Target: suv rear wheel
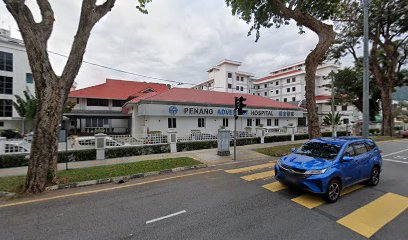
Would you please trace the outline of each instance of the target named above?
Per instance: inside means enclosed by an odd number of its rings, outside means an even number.
[[[370,179],[365,183],[369,186],[374,186],[378,185],[380,178],[380,168],[377,166],[375,166],[371,171]]]
[[[336,179],[332,179],[334,180],[331,180],[328,186],[328,188],[326,192],[323,197],[327,203],[333,203],[337,201],[340,196],[341,190],[341,186],[340,182]]]

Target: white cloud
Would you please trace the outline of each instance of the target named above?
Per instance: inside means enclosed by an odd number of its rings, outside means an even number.
[[[85,60],[128,71],[156,77],[194,83],[207,79],[206,69],[225,57],[243,62],[242,70],[249,71],[261,76],[268,74],[271,70],[282,65],[303,60],[316,43],[317,39],[315,35],[309,31],[302,35],[298,35],[298,29],[295,24],[277,29],[265,29],[261,31],[261,37],[257,43],[254,36],[246,37],[250,26],[236,16],[232,16],[224,1],[216,0],[201,1],[181,0],[155,0],[147,5],[148,15],[141,14],[136,8],[136,0],[118,0],[113,10],[98,23],[93,30],[85,56]],[[54,31],[49,42],[49,49],[64,54],[68,54],[78,23],[81,1],[63,0],[51,0],[55,12],[56,20]],[[89,65],[83,64],[76,81],[79,87],[84,87],[103,82],[107,78],[114,78],[147,81],[153,80],[125,74]],[[13,29],[13,36],[18,36],[17,28],[3,3],[0,7],[0,24],[4,25],[11,24]],[[53,66],[57,72],[61,72],[66,59],[56,56],[51,56]],[[35,6],[35,0],[27,1],[30,6]]]

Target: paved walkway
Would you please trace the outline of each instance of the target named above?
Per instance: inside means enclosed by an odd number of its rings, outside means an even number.
[[[212,149],[207,149],[184,152],[145,155],[101,160],[83,161],[73,162],[69,163],[69,169],[77,168],[81,168],[99,166],[135,162],[147,160],[171,158],[182,157],[190,157],[207,164],[213,164],[233,161],[233,148],[230,148],[231,156],[218,156],[216,148]],[[246,145],[237,147],[237,160],[240,161],[266,158],[269,157],[252,150],[264,148],[275,146],[284,145],[295,143],[302,143],[306,140],[298,140],[300,141],[288,142],[279,142],[262,144]],[[14,168],[6,168],[0,169],[0,177],[11,176],[25,175],[27,171],[27,167],[18,167]],[[66,167],[66,163],[58,163],[58,170],[64,170]]]

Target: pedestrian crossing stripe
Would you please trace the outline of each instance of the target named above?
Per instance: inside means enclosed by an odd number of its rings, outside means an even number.
[[[252,181],[260,179],[270,178],[274,176],[275,176],[275,172],[273,171],[267,171],[265,172],[257,173],[245,176],[242,176],[241,179],[243,179],[247,181]]]
[[[369,238],[385,225],[407,209],[408,207],[408,198],[397,194],[391,193],[387,193],[366,205],[358,209],[339,220],[336,222],[354,231],[367,238]]]
[[[307,193],[293,199],[291,200],[309,209],[312,209],[321,205],[325,203],[325,202],[320,195]],[[341,196],[343,196],[347,194],[357,190],[363,187],[363,185],[353,185],[353,186],[346,188],[341,192]]]
[[[273,192],[276,192],[287,188],[287,186],[278,181],[271,183],[261,186],[264,188],[269,190]]]
[[[247,172],[255,170],[257,170],[265,168],[273,168],[275,165],[275,163],[266,163],[264,164],[257,165],[246,167],[234,169],[226,170],[224,171],[231,174],[233,174]]]

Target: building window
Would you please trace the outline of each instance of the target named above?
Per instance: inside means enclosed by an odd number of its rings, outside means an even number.
[[[287,83],[290,83],[290,79],[287,79]]]
[[[87,106],[105,106],[105,107],[109,106],[109,102],[108,99],[92,99],[88,98],[87,101]]]
[[[244,77],[241,77],[241,81],[244,82]]]
[[[112,106],[115,107],[122,107],[125,103],[127,101],[123,100],[112,100]]]
[[[0,99],[0,117],[12,117],[12,100],[4,99]]]
[[[287,92],[290,92],[290,88],[287,88]]]
[[[257,93],[258,96],[260,96],[260,93]]]
[[[292,97],[292,102],[295,102],[296,101],[296,97]]]
[[[108,119],[103,119],[91,118],[87,118],[85,123],[85,127],[90,128],[103,128],[105,124],[106,126],[108,123]],[[75,125],[75,124],[76,123],[72,124]]]
[[[276,99],[276,101],[281,101],[278,99]]]
[[[264,96],[267,96],[267,92],[264,92]]]
[[[79,104],[80,100],[79,98],[76,98],[76,103]]]
[[[223,118],[223,125],[224,127],[228,127],[229,124],[228,119],[229,118]]]
[[[11,77],[0,76],[0,94],[13,94],[13,78]]]
[[[228,78],[232,78],[232,73],[228,73],[227,76],[228,74]]]
[[[348,105],[343,105],[342,107],[342,111],[347,111],[347,109]]]
[[[294,78],[296,77],[292,78],[292,82],[296,82],[296,78]]]
[[[276,90],[275,93],[278,94],[279,94],[279,90]]]
[[[33,83],[33,77],[32,73],[26,73],[26,83],[31,83],[29,84]]]
[[[271,126],[272,124],[272,119],[267,119],[267,126]]]
[[[247,119],[247,126],[251,127],[252,125],[252,119],[248,118],[250,119]]]
[[[349,119],[345,118],[344,120],[343,118],[343,124],[349,124]]]
[[[260,85],[259,86],[258,84],[257,89],[260,89]]]
[[[4,127],[4,122],[2,120],[0,123],[0,127]]]
[[[204,128],[205,126],[205,118],[198,118],[198,127],[200,128]]]
[[[239,76],[236,76],[236,81],[239,81]]]
[[[285,99],[282,101],[287,102],[287,98],[283,98]]]
[[[239,91],[239,86],[236,86],[236,90]]]
[[[279,119],[275,119],[274,122],[274,126],[279,126]]]
[[[260,120],[258,117],[255,121],[255,125],[258,126],[260,126],[261,122],[260,124]]]
[[[176,118],[168,118],[168,128],[176,128]]]
[[[337,106],[334,106],[334,111],[337,111]]]
[[[264,88],[267,88],[267,84],[264,84]]]
[[[292,92],[295,92],[296,91],[296,87],[292,87]]]
[[[228,88],[231,89],[232,88],[232,84],[228,84]]]
[[[300,118],[298,118],[298,126],[306,126],[306,118],[304,117]]]
[[[279,85],[279,81],[278,82],[277,80],[276,85]]]
[[[0,70],[4,71],[8,71],[12,72],[13,70],[13,54],[0,51]]]
[[[240,90],[243,91],[244,91],[244,89],[241,85]]]

